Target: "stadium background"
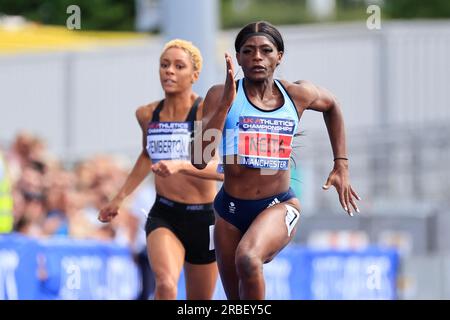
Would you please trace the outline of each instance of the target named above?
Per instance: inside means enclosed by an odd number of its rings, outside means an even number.
[[[2,217],[8,210],[14,218],[14,233],[0,235],[0,298],[133,299],[139,287],[139,271],[134,263],[145,245],[141,225],[154,197],[152,177],[137,191],[115,223],[105,227],[95,221],[97,210],[119,186],[140,150],[140,134],[133,112],[138,106],[162,97],[157,71],[159,54],[165,40],[175,37],[186,37],[199,46],[205,58],[205,69],[195,90],[204,95],[210,84],[222,82],[224,73],[223,51],[233,52],[234,35],[241,26],[256,19],[266,19],[280,27],[287,49],[277,76],[290,80],[307,79],[331,89],[341,101],[346,122],[352,183],[363,198],[360,215],[351,219],[340,209],[335,193],[320,191],[331,166],[331,150],[320,114],[305,113],[301,124],[305,134],[297,141],[296,162],[292,183],[301,195],[303,216],[295,243],[265,269],[269,298],[324,299],[450,299],[450,214],[448,209],[450,184],[449,108],[450,94],[450,7],[447,1],[416,1],[298,0],[270,1],[148,0],[123,2],[107,0],[96,2],[80,1],[42,1],[28,5],[20,1],[2,1],[0,23],[0,150],[2,157],[0,168],[0,184]],[[76,3],[81,9],[81,30],[66,29],[67,7]],[[369,29],[367,22],[372,13],[366,11],[370,4],[381,8],[381,29]],[[220,285],[216,297],[221,298]]]

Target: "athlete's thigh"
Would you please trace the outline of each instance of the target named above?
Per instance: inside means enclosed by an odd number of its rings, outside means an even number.
[[[263,262],[268,262],[283,248],[287,245],[294,236],[298,224],[300,208],[299,201],[295,198],[283,202],[266,209],[258,215],[244,235],[237,250],[243,252],[248,252],[261,258]]]
[[[183,244],[172,231],[165,227],[159,227],[151,232],[147,237],[147,244],[149,261],[156,278],[171,276],[172,280],[177,282],[184,263],[185,251]]]
[[[236,272],[235,257],[236,249],[242,237],[241,231],[226,221],[218,215],[216,215],[216,221],[215,225],[214,238],[217,262],[220,273],[221,280],[228,299],[235,300],[239,299],[239,280]]]
[[[186,291],[186,295],[188,300],[207,300],[212,299],[214,292],[216,286],[217,280],[218,271],[216,262],[205,264],[193,264],[186,262],[184,267],[185,273]]]

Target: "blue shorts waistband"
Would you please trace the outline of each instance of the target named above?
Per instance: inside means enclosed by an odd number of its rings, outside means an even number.
[[[225,191],[223,186],[215,197],[214,205],[215,209],[219,216],[239,229],[244,234],[253,221],[261,212],[270,207],[279,203],[282,203],[296,196],[294,192],[290,187],[287,191],[266,198],[253,200],[236,198],[230,195]]]
[[[285,201],[296,196],[294,190],[290,187],[287,191],[274,195],[265,198],[257,199],[243,199],[234,197],[227,193],[223,186],[222,185],[221,192],[222,190],[228,199],[243,203],[269,203],[274,199],[281,199]]]

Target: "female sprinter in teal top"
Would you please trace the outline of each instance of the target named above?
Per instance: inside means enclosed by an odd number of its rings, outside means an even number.
[[[297,228],[300,214],[300,203],[290,186],[289,161],[292,148],[292,140],[299,127],[299,122],[304,110],[322,111],[329,134],[334,156],[334,166],[323,188],[327,189],[333,185],[338,192],[341,205],[349,215],[353,215],[353,210],[359,211],[355,202],[359,198],[350,185],[343,117],[338,103],[333,95],[326,90],[306,81],[290,82],[273,78],[274,71],[282,60],[284,49],[283,39],[278,30],[269,23],[261,21],[247,25],[238,34],[235,41],[236,57],[245,77],[234,82],[234,67],[230,56],[226,54],[227,75],[225,84],[213,86],[205,98],[203,114],[202,135],[196,136],[195,147],[201,146],[203,158],[194,160],[193,165],[200,169],[205,168],[214,152],[209,139],[218,131],[223,133],[221,140],[217,136],[211,143],[221,151],[224,170],[224,185],[215,198],[214,207],[216,212],[215,245],[219,271],[226,294],[229,299],[263,299],[265,295],[265,284],[263,276],[263,264],[268,262],[291,241]]]

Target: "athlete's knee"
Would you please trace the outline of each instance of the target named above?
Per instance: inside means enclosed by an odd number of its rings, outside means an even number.
[[[175,299],[177,295],[177,283],[170,277],[166,276],[162,276],[158,277],[158,275],[155,280],[156,284],[156,292],[159,297],[165,299]]]
[[[237,273],[240,278],[250,278],[258,275],[262,273],[263,265],[261,258],[259,257],[250,250],[245,250],[243,247],[242,249],[238,247],[235,258],[236,268]]]

